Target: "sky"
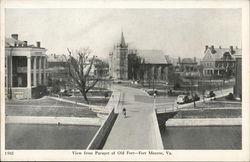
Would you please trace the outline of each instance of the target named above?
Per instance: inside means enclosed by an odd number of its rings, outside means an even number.
[[[89,47],[93,52],[93,54],[103,58],[108,57],[108,54],[119,40],[121,36],[121,31],[123,31],[126,43],[128,43],[129,48],[146,49],[153,49],[164,50],[165,54],[174,57],[193,57],[202,58],[204,53],[205,45],[227,47],[231,45],[241,47],[241,9],[157,9],[152,8],[138,9],[86,9],[87,8],[79,9],[51,9],[17,9],[13,8],[5,10],[5,37],[10,37],[12,33],[19,34],[19,39],[28,41],[28,44],[36,44],[35,41],[41,41],[41,46],[48,49],[47,54],[55,53],[58,54],[67,54],[67,48],[74,50]]]

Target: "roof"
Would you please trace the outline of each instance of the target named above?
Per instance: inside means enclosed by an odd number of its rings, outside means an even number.
[[[190,58],[183,58],[181,62],[181,63],[186,64],[197,64],[196,60],[195,62],[194,59]]]
[[[236,49],[234,54],[235,56],[238,55],[236,56],[242,55],[242,49]]]
[[[121,42],[120,43],[122,47],[125,47],[126,45],[123,33],[122,31],[121,36],[121,41],[120,39]]]
[[[145,63],[148,64],[168,64],[167,60],[164,55],[164,52],[161,50],[137,50],[138,55],[143,58],[145,59]]]
[[[168,55],[165,55],[165,57],[166,59],[169,64],[174,64],[172,65],[176,66],[178,62],[178,59],[176,58],[174,58]]]
[[[63,55],[50,54],[49,56],[48,54],[48,59],[47,57],[48,62],[65,62],[65,59]]]
[[[211,55],[215,61],[216,60],[217,60],[222,58],[224,53],[229,52],[234,59],[235,55],[241,55],[242,51],[241,49],[237,48],[232,49],[236,52],[233,54],[231,53],[229,48],[214,48],[215,52],[216,53],[213,53],[210,51],[212,50],[210,46],[208,49],[208,51],[212,53],[213,54]]]
[[[25,42],[23,41],[17,40],[13,38],[5,38],[5,47],[6,47],[14,46],[15,42],[17,44],[22,44]]]
[[[13,39],[15,38],[5,38],[5,47],[9,47],[22,48],[37,48],[46,49],[42,47],[35,47],[37,46],[30,44],[32,45],[28,45],[24,46],[25,42],[26,41],[19,40]],[[16,43],[18,46],[15,46]]]

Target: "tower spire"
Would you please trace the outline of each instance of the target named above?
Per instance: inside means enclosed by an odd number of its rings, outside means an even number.
[[[124,40],[123,30],[121,33],[121,40],[120,44],[122,47],[126,47],[125,38]]]

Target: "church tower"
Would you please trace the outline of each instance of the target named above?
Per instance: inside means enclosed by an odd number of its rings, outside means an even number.
[[[120,41],[114,46],[113,53],[112,51],[109,55],[109,66],[110,64],[109,71],[111,76],[115,79],[127,80],[128,78],[128,44],[126,44],[124,36],[122,31]]]

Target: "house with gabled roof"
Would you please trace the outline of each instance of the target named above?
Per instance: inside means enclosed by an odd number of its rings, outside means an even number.
[[[237,55],[242,52],[240,51],[242,50],[237,47],[237,45],[234,49],[232,45],[228,48],[222,48],[221,46],[217,48],[216,49],[213,45],[210,47],[206,46],[205,49],[204,56],[201,62],[201,63],[203,70],[203,75],[206,76],[214,76],[214,75],[218,76],[222,76],[226,74],[231,74],[233,75],[235,71],[235,55]]]

